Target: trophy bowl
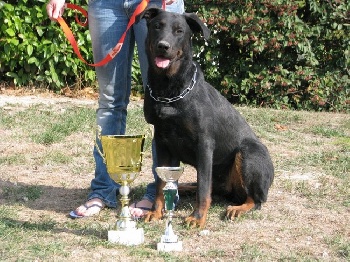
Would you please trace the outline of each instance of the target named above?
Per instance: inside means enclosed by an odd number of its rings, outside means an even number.
[[[157,167],[156,170],[158,177],[162,179],[165,182],[174,182],[178,180],[182,174],[184,170],[184,168],[182,167]]]
[[[145,136],[143,135],[109,135],[105,136],[100,136],[100,138],[104,154],[99,150],[100,153],[103,157],[107,167],[107,171],[113,180],[119,183],[126,181],[129,183],[133,182],[141,170],[143,151]]]

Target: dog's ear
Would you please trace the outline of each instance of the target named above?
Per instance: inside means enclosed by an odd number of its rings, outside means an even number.
[[[154,5],[151,5],[145,9],[142,13],[137,16],[135,20],[137,24],[141,19],[145,18],[147,22],[147,24],[156,16],[161,12],[163,11],[163,10],[159,8]]]
[[[197,32],[199,33],[201,32],[206,40],[208,40],[210,35],[210,31],[207,27],[199,18],[196,14],[192,13],[184,13],[184,16],[189,26],[193,32]]]

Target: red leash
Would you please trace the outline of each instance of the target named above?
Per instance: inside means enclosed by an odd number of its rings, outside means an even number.
[[[57,21],[62,28],[68,40],[72,46],[74,51],[80,60],[87,64],[91,66],[96,66],[96,67],[104,65],[110,61],[118,54],[122,47],[126,34],[130,28],[135,22],[136,16],[143,12],[147,6],[150,0],[143,0],[137,7],[130,19],[126,29],[115,47],[108,53],[106,57],[99,62],[94,64],[89,63],[83,58],[81,54],[77,43],[72,32],[69,27],[65,21],[62,17],[58,17]],[[84,17],[85,15],[86,21],[81,23],[76,13],[75,19],[78,24],[82,26],[87,26],[88,22],[88,14],[86,10],[79,6],[67,2],[66,7],[81,12]],[[165,1],[163,1],[163,10],[165,7]]]

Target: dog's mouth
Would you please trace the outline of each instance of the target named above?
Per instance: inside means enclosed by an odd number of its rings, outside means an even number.
[[[165,68],[169,67],[171,60],[169,58],[161,57],[163,56],[159,56],[155,58],[155,63],[157,67],[165,69]]]

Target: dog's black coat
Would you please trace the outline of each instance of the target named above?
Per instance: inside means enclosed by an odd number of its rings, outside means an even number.
[[[191,37],[193,33],[202,33],[207,40],[210,34],[209,30],[195,14],[179,14],[171,13],[155,8],[149,8],[141,14],[139,18],[146,18],[148,26],[148,34],[146,42],[146,47],[149,63],[148,79],[149,83],[145,93],[144,106],[144,113],[147,122],[154,125],[155,131],[155,140],[159,166],[178,166],[181,161],[195,167],[197,171],[197,207],[186,220],[189,225],[204,227],[207,212],[210,205],[212,191],[229,197],[237,206],[228,206],[226,215],[231,219],[253,208],[259,208],[262,202],[267,200],[268,190],[272,183],[274,175],[274,168],[267,149],[259,140],[245,120],[221,94],[205,80],[199,65],[192,60]],[[163,182],[158,179],[157,186],[157,194],[153,212],[149,212],[147,219],[149,220],[161,218],[164,204],[162,193]],[[195,85],[191,84],[195,75]]]

